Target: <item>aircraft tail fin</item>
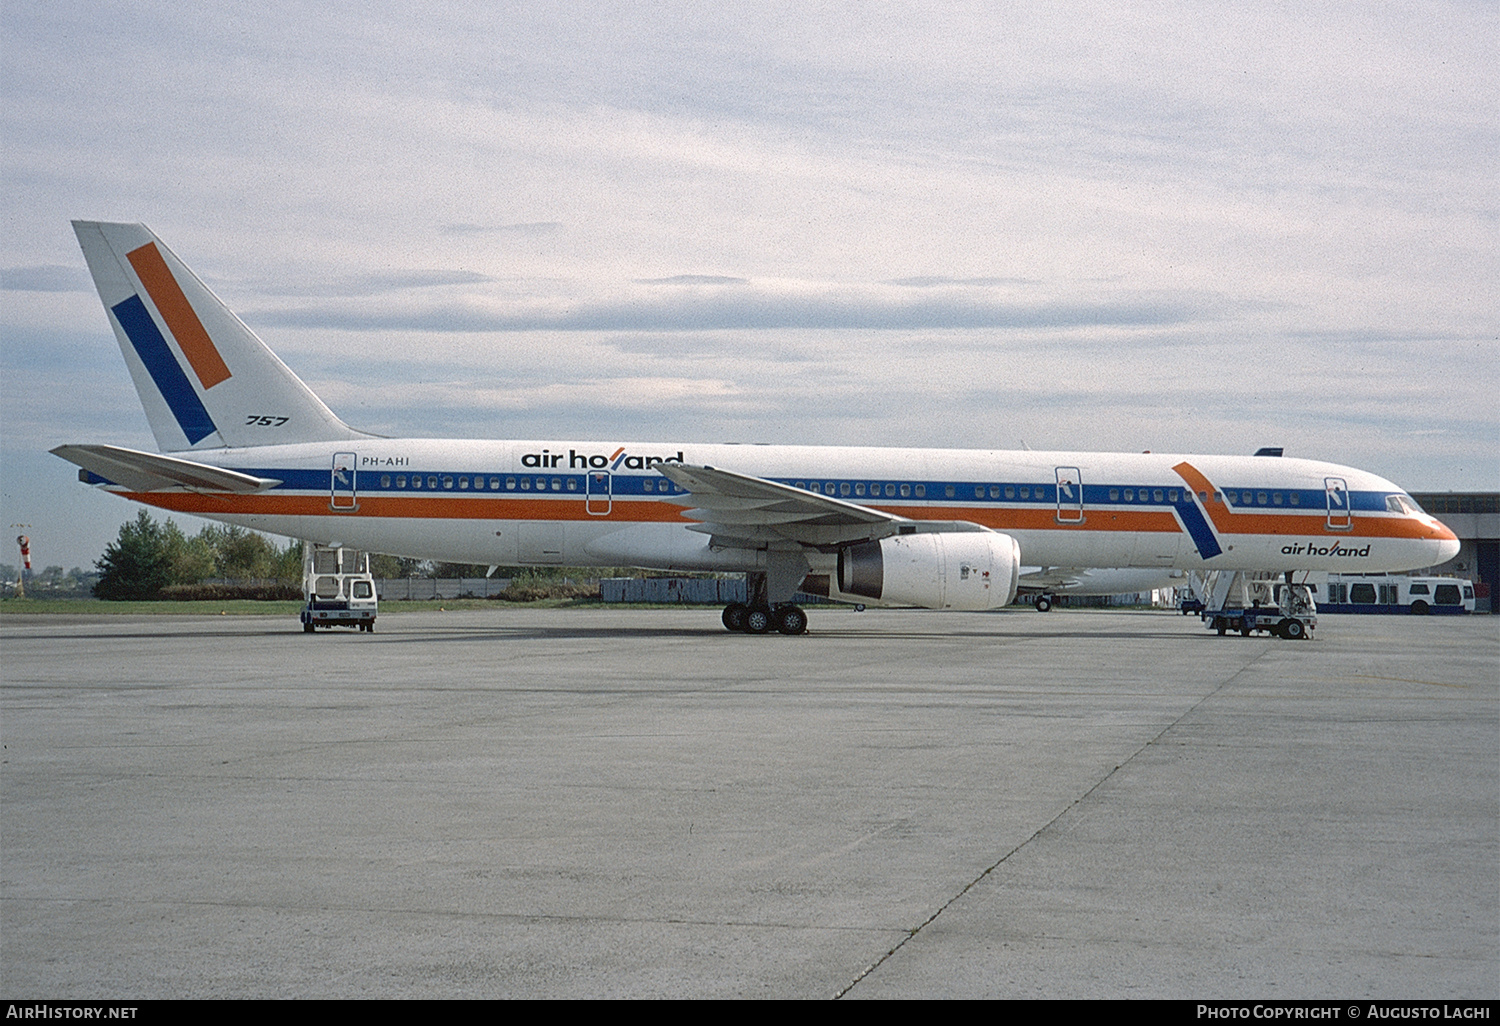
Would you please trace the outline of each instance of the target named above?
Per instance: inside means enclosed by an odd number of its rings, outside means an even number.
[[[74,221],[74,229],[161,452],[349,439],[362,435],[347,426],[194,274],[145,225]]]

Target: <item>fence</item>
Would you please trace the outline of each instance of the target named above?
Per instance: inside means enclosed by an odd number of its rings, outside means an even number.
[[[462,597],[488,598],[501,594],[509,585],[512,579],[499,577],[461,578],[375,578],[376,593],[383,601],[413,600],[456,599]]]

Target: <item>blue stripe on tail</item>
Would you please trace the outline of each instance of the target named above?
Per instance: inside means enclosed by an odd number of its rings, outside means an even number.
[[[139,296],[134,295],[111,308],[190,444],[194,444],[218,430],[210,416]]]

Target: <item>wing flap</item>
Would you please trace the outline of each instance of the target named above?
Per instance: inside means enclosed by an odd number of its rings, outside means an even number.
[[[772,481],[710,467],[662,463],[653,467],[689,492],[695,507],[684,511],[683,516],[700,522],[687,525],[689,530],[711,535],[713,547],[764,547],[790,541],[802,546],[833,547],[905,533],[969,532],[989,530],[973,522],[914,520]]]
[[[135,492],[182,491],[252,494],[265,491],[281,483],[278,479],[268,479],[178,458],[106,445],[65,445],[51,449],[52,453],[101,478]]]

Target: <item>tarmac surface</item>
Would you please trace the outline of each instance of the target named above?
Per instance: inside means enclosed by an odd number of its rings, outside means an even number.
[[[1500,993],[1500,619],[1325,616],[1313,642],[1214,636],[1194,620],[1163,613],[1076,611],[971,614],[813,609],[805,637],[729,635],[713,610],[496,610],[386,614],[374,633],[303,633],[290,618],[0,616],[0,991],[10,999],[238,997],[891,997],[1496,998]]]

